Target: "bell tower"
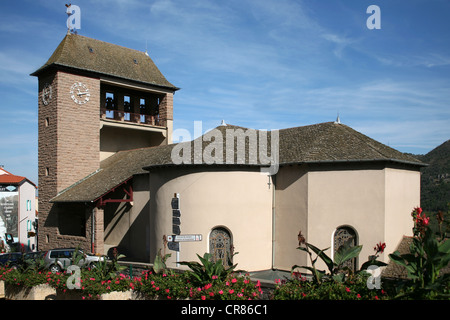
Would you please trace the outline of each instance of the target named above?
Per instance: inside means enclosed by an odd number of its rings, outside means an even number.
[[[38,77],[39,98],[38,107],[39,134],[38,145],[39,205],[39,249],[44,250],[67,240],[69,245],[76,242],[75,237],[88,237],[88,230],[84,227],[90,218],[90,212],[64,213],[73,209],[62,208],[51,201],[57,194],[100,169],[102,161],[119,151],[168,144],[172,143],[173,113],[173,96],[177,88],[167,81],[146,53],[82,36],[68,32],[47,62],[31,75]],[[63,236],[59,227],[66,213],[76,217],[69,232],[73,237]]]

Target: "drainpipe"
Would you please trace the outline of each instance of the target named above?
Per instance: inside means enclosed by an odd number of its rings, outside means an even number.
[[[92,218],[91,225],[92,223],[91,242],[91,250],[94,255],[95,251],[95,214],[96,208],[95,206],[92,210]]]
[[[275,202],[276,180],[276,175],[272,175],[271,178],[272,176],[272,269],[274,269],[275,259],[275,220],[276,206]]]

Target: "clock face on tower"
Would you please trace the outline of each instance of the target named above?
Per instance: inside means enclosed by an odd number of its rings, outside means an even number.
[[[44,105],[48,105],[52,97],[52,88],[50,84],[48,83],[46,83],[42,91],[42,100]]]
[[[72,86],[70,92],[71,97],[75,103],[80,104],[84,104],[88,102],[89,100],[90,95],[89,90],[86,85],[80,82],[75,82]]]

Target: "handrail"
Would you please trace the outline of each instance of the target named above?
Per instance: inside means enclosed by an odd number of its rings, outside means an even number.
[[[158,115],[150,115],[137,113],[133,113],[119,110],[113,110],[104,108],[100,108],[100,117],[103,119],[113,120],[121,122],[128,122],[148,125],[165,127],[166,123],[165,119],[161,119]]]

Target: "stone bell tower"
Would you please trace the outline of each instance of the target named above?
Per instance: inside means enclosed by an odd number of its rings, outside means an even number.
[[[64,244],[65,239],[69,244],[78,240],[62,234],[59,225],[74,208],[61,208],[51,202],[52,198],[65,189],[83,179],[99,169],[102,161],[119,151],[168,144],[172,143],[173,113],[173,96],[177,88],[167,81],[147,53],[141,52],[68,32],[47,62],[31,75],[38,77],[39,99],[38,125],[39,135],[38,147],[39,203],[39,249],[43,250]],[[82,213],[71,213],[72,226],[68,233],[73,237],[89,237],[88,229],[82,226],[89,223],[90,215],[84,208]]]

